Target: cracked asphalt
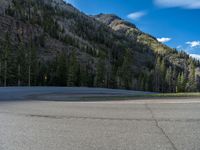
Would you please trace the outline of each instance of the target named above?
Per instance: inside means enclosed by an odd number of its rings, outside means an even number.
[[[200,99],[196,98],[197,99],[190,98],[192,99],[170,99],[154,100],[152,99],[146,100],[94,102],[73,102],[39,101],[39,100],[0,102],[0,150],[147,150],[200,150]]]

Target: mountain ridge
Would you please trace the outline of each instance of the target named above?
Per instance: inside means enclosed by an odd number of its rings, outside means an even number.
[[[123,32],[129,32],[126,30],[134,30],[134,35],[140,35],[142,34],[148,36],[157,42],[161,45],[162,45],[169,48],[170,49],[171,49],[170,47],[160,42],[153,36],[149,34],[145,33],[136,27],[136,25],[132,23],[125,20],[124,20],[116,15],[112,14],[100,14],[93,17],[95,18],[101,22],[112,28],[114,30],[120,32],[121,29]],[[109,20],[109,22],[106,21]],[[124,33],[126,34],[128,33]]]

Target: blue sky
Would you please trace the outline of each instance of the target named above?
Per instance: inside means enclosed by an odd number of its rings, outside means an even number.
[[[196,57],[200,56],[200,0],[125,0],[69,0],[65,0],[70,3],[85,13],[91,15],[102,13],[116,14],[125,20],[127,20],[135,24],[141,30],[154,36],[167,45],[173,48],[182,49]]]

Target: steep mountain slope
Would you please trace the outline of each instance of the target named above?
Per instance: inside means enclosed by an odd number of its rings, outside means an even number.
[[[142,44],[145,45],[151,49],[157,55],[169,55],[168,58],[169,56],[168,60],[173,64],[179,65],[179,67],[184,68],[186,65],[182,59],[181,58],[177,59],[178,62],[173,61],[173,56],[173,54],[177,54],[176,51],[157,41],[158,40],[154,37],[141,31],[134,25],[126,21],[125,21],[118,17],[114,15],[110,14],[101,14],[93,17],[95,17],[95,18],[113,29],[115,31],[122,34],[123,35],[132,41],[136,41],[138,44]],[[174,57],[178,57],[176,56],[174,56]]]
[[[117,16],[112,14],[100,14],[92,17],[96,18],[99,21],[103,23],[111,28],[116,32],[124,36],[130,40],[135,42],[140,45],[142,44],[152,50],[154,54],[155,54],[157,58],[160,57],[163,59],[166,67],[168,67],[164,69],[169,71],[167,72],[171,72],[171,67],[182,71],[181,76],[180,73],[178,78],[174,77],[172,77],[172,81],[170,82],[173,82],[173,80],[182,80],[182,85],[181,89],[183,89],[188,88],[185,86],[190,86],[183,82],[189,78],[189,75],[193,69],[195,68],[191,69],[191,66],[194,60],[191,59],[186,53],[182,52],[177,52],[176,50],[169,47],[161,43],[154,37],[141,31],[133,24],[124,20],[123,20]],[[197,64],[195,65],[197,65],[193,76],[196,76],[195,79],[198,85],[199,83],[199,68]],[[177,84],[175,87],[176,89],[172,89],[172,91],[176,91],[178,87],[180,85],[177,85],[180,83],[175,83]],[[165,70],[163,73],[167,73]],[[161,69],[160,72],[162,72]],[[162,76],[161,79],[162,81]],[[181,78],[182,75],[182,79]]]
[[[135,25],[125,21],[114,15],[98,15],[94,17],[88,16],[78,11],[77,9],[61,0],[0,0],[0,83],[2,85],[49,85],[72,86],[92,86],[116,88],[127,88],[132,89],[168,92],[183,91],[196,91],[199,85],[196,68],[199,64],[184,53],[180,53],[160,43],[153,37],[140,31]],[[188,82],[184,82],[187,78]]]

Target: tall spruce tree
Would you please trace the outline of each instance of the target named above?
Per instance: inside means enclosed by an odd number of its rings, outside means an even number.
[[[168,88],[167,92],[172,92],[172,85],[173,87],[172,80],[172,67],[171,66],[167,69],[165,79],[167,83],[167,90]]]
[[[10,40],[10,36],[8,32],[7,32],[5,36],[5,41],[3,49],[3,56],[4,70],[3,76],[4,80],[3,78],[4,86],[7,86],[8,76],[9,68],[8,64],[10,60],[11,56],[10,58],[11,45]]]
[[[164,59],[162,59],[160,66],[160,72],[161,78],[160,76],[161,80],[161,92],[164,92],[166,89],[165,74],[166,76],[166,67]]]
[[[67,79],[68,70],[67,57],[65,53],[63,51],[58,57],[57,72],[58,81],[58,85],[62,86],[66,86],[67,84],[68,77]]]
[[[193,92],[197,91],[196,75],[195,70],[195,65],[193,61],[191,61],[191,63],[189,67],[189,73],[187,87],[186,87],[188,92]]]
[[[95,85],[98,87],[104,87],[105,85],[105,81],[106,77],[105,79],[106,72],[105,65],[105,60],[99,59],[98,61],[96,75],[95,81]]]
[[[30,58],[31,56],[30,65],[31,70],[30,75],[30,81],[31,85],[35,85],[34,86],[37,84],[37,80],[38,68],[38,56],[35,44],[33,44],[32,43],[31,50],[30,56],[31,54]]]
[[[185,92],[186,80],[184,73],[183,72],[178,75],[177,84],[177,92]]]
[[[0,86],[2,86],[2,63],[0,59]]]
[[[25,47],[23,41],[20,41],[17,51],[17,81],[18,79],[17,83],[19,87],[20,86],[24,83],[24,78],[25,74],[24,74],[26,69],[24,68],[26,67],[25,64],[26,63],[25,60],[26,56],[25,55]]]
[[[160,70],[161,66],[161,59],[159,56],[156,61],[154,73],[154,91],[159,92],[160,92],[160,88],[161,78],[161,74]]]
[[[79,71],[79,66],[75,50],[73,50],[72,54],[71,54],[69,66],[68,79],[68,86],[76,86],[78,84],[80,84],[76,82],[78,82],[78,77],[77,79]]]
[[[128,89],[132,88],[133,72],[132,66],[134,57],[133,58],[133,54],[131,50],[129,49],[128,48],[125,52],[125,53],[122,66],[119,69],[119,73],[118,73],[121,78],[122,82],[122,86]]]

